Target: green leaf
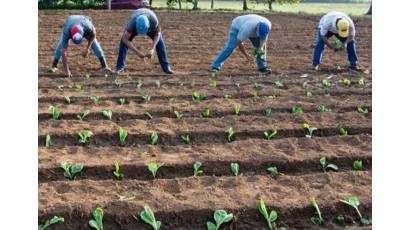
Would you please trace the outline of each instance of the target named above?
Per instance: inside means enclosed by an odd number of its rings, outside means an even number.
[[[362,161],[360,160],[355,160],[353,164],[353,168],[356,170],[362,170]]]
[[[90,226],[98,230],[103,230],[103,213],[104,215],[103,209],[99,208],[97,208],[94,210],[93,217],[94,215],[94,220],[90,220],[89,223]]]
[[[266,208],[265,204],[262,198],[261,198],[259,203],[259,207],[258,208],[261,215],[267,220],[269,220],[268,212]]]
[[[234,131],[232,127],[231,126],[228,130],[227,135],[228,139],[228,143],[229,142],[233,141],[234,133]]]
[[[234,111],[235,115],[238,115],[239,117],[240,113],[241,105],[239,104],[235,104],[234,107]]]
[[[103,116],[109,119],[110,121],[112,118],[112,111],[110,110],[103,110],[102,112]]]
[[[198,161],[195,161],[193,165],[194,172],[194,176],[197,176],[203,172],[204,171],[200,170],[200,168],[202,165],[202,163]]]
[[[338,166],[334,164],[328,164],[326,167],[326,169],[329,169],[334,171],[338,171]]]
[[[276,221],[277,219],[277,212],[274,210],[273,209],[270,213],[269,218],[269,220],[271,223]]]
[[[342,136],[347,136],[348,135],[348,131],[344,128],[340,128],[339,131],[339,135]]]
[[[48,133],[46,136],[46,141],[45,146],[48,148],[52,146],[53,144],[51,138],[51,137]]]
[[[119,137],[120,143],[121,145],[125,145],[126,139],[128,134],[126,130],[121,127],[119,127]]]
[[[221,224],[229,222],[233,219],[233,214],[226,214],[228,213],[224,210],[216,210],[214,214],[214,218],[217,224],[217,226],[218,228]]]
[[[319,161],[322,168],[325,169],[326,165],[326,157],[321,157]]]
[[[152,145],[156,145],[158,142],[159,137],[157,132],[153,131],[155,132],[152,132],[151,137],[151,143]]]
[[[213,223],[208,221],[207,224],[207,230],[216,230],[216,225]]]
[[[239,172],[239,164],[237,163],[232,163],[230,164],[231,172],[234,174],[232,175],[238,176]]]
[[[140,214],[141,219],[146,223],[152,226],[154,230],[159,230],[161,225],[161,223],[160,221],[156,221],[155,217],[153,212],[148,205],[144,205],[144,209]]]

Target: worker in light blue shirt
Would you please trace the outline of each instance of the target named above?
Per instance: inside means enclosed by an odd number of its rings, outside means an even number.
[[[59,40],[56,48],[52,65],[52,71],[55,72],[57,71],[57,65],[59,61],[60,57],[62,57],[63,67],[64,74],[68,77],[71,77],[72,75],[69,68],[67,59],[68,55],[67,52],[70,40],[76,45],[80,45],[84,38],[89,42],[85,48],[82,53],[83,57],[87,57],[90,49],[91,48],[99,60],[103,69],[109,72],[112,72],[107,65],[104,53],[99,43],[96,38],[96,30],[88,16],[78,15],[71,15],[73,16],[68,16],[64,24],[62,33]]]
[[[246,57],[248,61],[253,62],[253,58],[247,53],[243,44],[244,41],[249,38],[255,48],[254,55],[256,59],[258,70],[263,73],[270,73],[271,71],[268,67],[266,63],[266,43],[269,34],[271,30],[271,22],[264,17],[258,15],[252,14],[247,15],[239,16],[235,18],[232,22],[229,35],[229,39],[225,46],[222,50],[219,55],[215,60],[211,67],[212,67],[211,71],[216,72],[220,70],[224,62],[232,53],[237,46],[241,53]]]

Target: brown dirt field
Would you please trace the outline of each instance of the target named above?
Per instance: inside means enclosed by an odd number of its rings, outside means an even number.
[[[172,12],[161,11],[157,13],[162,27],[170,61],[176,74],[172,76],[162,74],[156,59],[146,65],[140,63],[132,52],[128,55],[125,73],[118,76],[104,76],[98,71],[99,61],[91,54],[88,60],[75,57],[81,52],[81,48],[70,46],[69,63],[74,76],[71,80],[49,72],[54,50],[66,15],[83,14],[91,16],[109,65],[113,67],[116,61],[120,36],[131,11],[43,11],[39,12],[38,135],[39,223],[55,215],[65,217],[64,223],[51,226],[47,229],[90,229],[88,223],[96,206],[104,208],[104,229],[151,229],[138,217],[144,205],[149,205],[162,223],[161,229],[206,229],[206,222],[212,220],[214,210],[223,208],[236,216],[231,223],[224,225],[222,229],[267,229],[266,222],[258,212],[258,199],[263,198],[269,210],[275,209],[278,213],[277,226],[291,229],[371,229],[371,226],[361,226],[355,213],[337,200],[354,195],[359,197],[361,204],[359,208],[364,217],[372,218],[372,76],[371,72],[372,22],[368,17],[353,18],[356,24],[358,53],[361,68],[370,70],[370,74],[348,71],[346,53],[324,52],[321,71],[313,72],[311,66],[311,56],[315,40],[315,30],[319,17],[306,15],[264,14],[272,23],[273,31],[269,39],[267,61],[274,73],[261,76],[252,66],[245,65],[236,52],[226,62],[221,72],[213,76],[207,72],[213,60],[226,41],[231,20],[239,14],[230,13]],[[73,181],[65,178],[59,163],[67,160],[84,164],[84,169]],[[325,223],[321,226],[313,226],[309,220],[316,213],[309,203],[313,197],[318,201]],[[318,161],[322,156],[340,168],[338,172],[323,172]],[[151,162],[164,163],[154,180],[145,165]],[[79,144],[78,132],[89,129],[94,134],[86,145]],[[116,180],[112,174],[114,160],[119,161],[124,180]],[[318,129],[312,138],[306,138],[302,125],[306,122]],[[196,161],[202,162],[203,175],[193,177],[192,164]],[[125,145],[120,145],[118,134],[119,126],[129,131]],[[228,168],[233,161],[239,164],[241,174],[235,178]],[[265,170],[274,165],[285,175],[269,176]],[[53,104],[61,113],[59,120],[53,120],[49,108]],[[263,132],[275,129],[279,132],[272,140],[265,140]],[[159,134],[158,145],[150,145],[150,135],[154,130]],[[150,43],[148,39],[136,38],[133,43],[141,48]],[[363,160],[363,171],[355,171],[352,166],[355,160]],[[192,101],[193,91],[206,95],[202,102]],[[234,142],[228,142],[226,131],[232,126],[235,132]],[[113,111],[112,121],[105,118],[101,112],[108,109]],[[188,133],[192,143],[184,144],[179,137]],[[304,114],[291,114],[293,107],[303,107]],[[46,134],[52,137],[53,147],[45,147]],[[82,121],[77,120],[77,116],[87,110],[91,113]],[[209,108],[211,117],[203,118],[200,111]],[[339,224],[335,218],[339,215],[345,215],[345,224]],[[338,133],[341,127],[346,128],[349,135],[341,137]],[[235,104],[241,104],[240,116],[234,115]],[[358,107],[368,108],[369,114],[362,114],[357,112]],[[317,111],[322,104],[331,110],[327,112]],[[183,112],[183,117],[177,120],[173,111]],[[342,79],[351,79],[352,85],[343,85]],[[324,78],[332,84],[327,87],[321,85]],[[118,195],[133,198],[127,201],[120,200]],[[118,103],[119,97],[127,100],[123,106]],[[146,102],[141,98],[150,94],[151,100]],[[210,87],[211,80],[216,80],[218,86]],[[72,102],[67,104],[63,96],[69,96]],[[159,89],[154,84],[158,79],[162,85]],[[274,84],[279,81],[285,85],[281,88]],[[365,85],[359,85],[359,79],[365,79]],[[142,88],[136,88],[137,81],[142,82]],[[271,114],[262,114],[267,109],[271,109]],[[146,117],[145,112],[150,112],[152,119]],[[115,80],[122,82],[121,86],[115,85]],[[100,97],[97,102],[89,97]],[[86,73],[91,75],[90,79],[85,78]],[[245,45],[250,50],[250,42]],[[308,98],[307,92],[314,95]]]

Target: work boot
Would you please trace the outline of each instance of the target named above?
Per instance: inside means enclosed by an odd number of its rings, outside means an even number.
[[[259,69],[259,72],[266,74],[268,74],[272,73],[272,70],[270,68],[264,67],[266,68]]]

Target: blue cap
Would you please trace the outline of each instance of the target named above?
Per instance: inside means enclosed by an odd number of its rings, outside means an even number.
[[[84,32],[84,30],[82,26],[80,25],[76,25],[72,27],[71,31],[71,35],[73,43],[77,45],[80,45],[83,38]]]
[[[148,32],[149,26],[149,22],[148,17],[144,15],[140,15],[135,19],[136,21],[136,26],[137,34],[140,35],[144,35]]]
[[[261,40],[266,40],[270,31],[269,25],[265,22],[260,22],[259,25],[258,36],[259,36]]]

